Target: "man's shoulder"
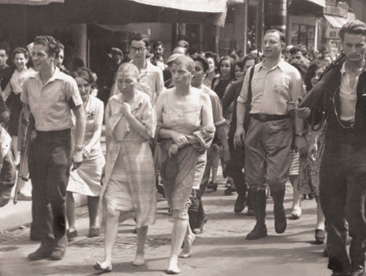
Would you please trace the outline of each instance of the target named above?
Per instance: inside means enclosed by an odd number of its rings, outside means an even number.
[[[299,73],[298,70],[298,69],[289,63],[283,60],[281,60],[280,64],[279,62],[279,66],[284,72],[293,73]]]
[[[206,94],[212,99],[216,99],[216,97],[219,101],[220,100],[216,93],[211,89],[205,85],[202,85],[201,91]]]
[[[161,69],[154,65],[150,62],[147,62],[147,64],[146,71],[150,73],[154,73],[154,72],[158,73],[162,73]]]

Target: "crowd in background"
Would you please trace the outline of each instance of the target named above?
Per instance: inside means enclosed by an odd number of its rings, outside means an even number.
[[[147,38],[137,33],[131,40],[129,54],[113,47],[96,74],[82,64],[76,65],[71,72],[62,65],[64,48],[61,42],[57,42],[50,64],[56,66],[60,72],[74,79],[78,95],[74,101],[83,106],[86,127],[82,145],[76,145],[74,140],[74,147],[80,146],[83,158],[81,166],[71,171],[68,181],[66,196],[62,195],[59,200],[66,200],[67,237],[70,241],[78,235],[76,227],[74,193],[87,195],[90,221],[89,238],[100,236],[101,216],[106,219],[105,238],[105,259],[93,265],[96,270],[112,271],[112,253],[120,222],[131,217],[136,220],[137,248],[134,265],[144,265],[144,246],[149,225],[154,223],[156,215],[156,190],[166,197],[174,223],[172,231],[172,245],[167,273],[174,274],[179,273],[178,256],[189,258],[195,235],[202,233],[209,218],[205,213],[202,198],[206,188],[216,191],[218,186],[217,176],[220,163],[226,183],[225,196],[237,192],[237,197],[233,209],[236,214],[242,213],[247,205],[249,216],[257,215],[256,200],[245,181],[244,147],[240,147],[234,142],[237,123],[237,100],[243,88],[244,78],[248,79],[249,69],[263,61],[263,54],[257,50],[247,55],[240,51],[233,50],[229,55],[221,56],[212,52],[190,53],[189,42],[180,39],[167,60],[163,60],[164,44],[160,41],[149,42]],[[39,58],[33,48],[37,43],[49,48],[53,41],[45,43],[37,41],[26,48],[19,47],[11,51],[5,43],[0,44],[0,68],[1,90],[10,118],[4,126],[11,136],[12,168],[18,168],[21,158],[20,151],[23,144],[24,119],[22,108],[29,99],[21,95],[30,90],[29,80],[44,69],[33,70],[34,65],[39,66]],[[292,219],[300,219],[302,214],[301,201],[306,198],[315,198],[317,205],[317,215],[314,219],[314,237],[317,244],[324,244],[326,236],[325,220],[319,199],[319,170],[327,124],[324,120],[319,124],[307,123],[300,135],[306,139],[307,148],[300,150],[291,141],[289,179],[293,187]],[[333,60],[325,48],[319,53],[307,51],[305,45],[291,45],[282,50],[281,57],[298,70],[302,80],[303,91],[309,92]],[[45,242],[40,218],[45,212],[34,206],[31,239],[42,241],[40,249],[28,256],[32,260],[45,258],[62,259],[67,243],[60,244],[59,254],[55,254]],[[31,192],[23,185],[18,188],[20,200],[30,200],[37,190]],[[106,134],[107,156],[103,155],[100,138]],[[248,235],[246,239],[256,239],[267,235],[262,228],[260,234]],[[9,192],[2,194],[3,206],[10,200]],[[287,110],[293,117],[295,106],[288,103]],[[71,133],[74,137],[80,135],[74,128]],[[14,179],[9,181],[8,189],[14,185]],[[35,130],[39,131],[36,118]],[[325,245],[323,254],[328,254]],[[72,121],[78,120],[73,114]],[[102,134],[103,124],[106,131]]]

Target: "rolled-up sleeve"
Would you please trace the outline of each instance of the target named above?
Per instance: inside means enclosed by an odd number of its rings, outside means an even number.
[[[83,104],[81,97],[79,93],[76,81],[70,77],[67,81],[63,82],[65,83],[64,92],[68,101],[69,101],[71,98],[75,106],[79,106]]]

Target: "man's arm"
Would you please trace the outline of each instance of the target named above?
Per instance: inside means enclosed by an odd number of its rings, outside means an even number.
[[[73,164],[73,169],[77,169],[81,164],[82,160],[82,153],[84,137],[86,124],[85,115],[85,113],[83,105],[77,105],[79,106],[74,106],[72,109],[76,118],[75,133],[75,145],[72,158]]]

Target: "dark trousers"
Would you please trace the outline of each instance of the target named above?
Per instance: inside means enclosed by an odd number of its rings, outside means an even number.
[[[362,147],[358,149],[351,144],[332,144],[330,140],[323,156],[320,171],[320,200],[326,220],[326,225],[328,236],[327,244],[329,256],[329,261],[328,268],[340,272],[348,272],[351,268],[356,269],[365,266],[366,235],[366,148]],[[349,226],[349,234],[352,238],[349,256],[346,249],[346,242],[347,234],[346,219]]]
[[[33,188],[32,192],[33,204],[32,208],[34,219],[37,223],[37,230],[40,231],[40,239],[44,245],[64,248],[66,244],[65,205],[66,189],[68,182],[70,170],[71,134],[69,129],[61,131],[37,132],[37,137],[31,142],[29,152],[29,170]]]
[[[233,139],[229,138],[228,142],[230,151],[230,159],[226,166],[225,173],[225,175],[231,177],[233,180],[238,194],[244,195],[245,196],[247,192],[248,188],[245,182],[245,176],[243,172],[244,164],[244,150],[241,150],[234,147]]]

